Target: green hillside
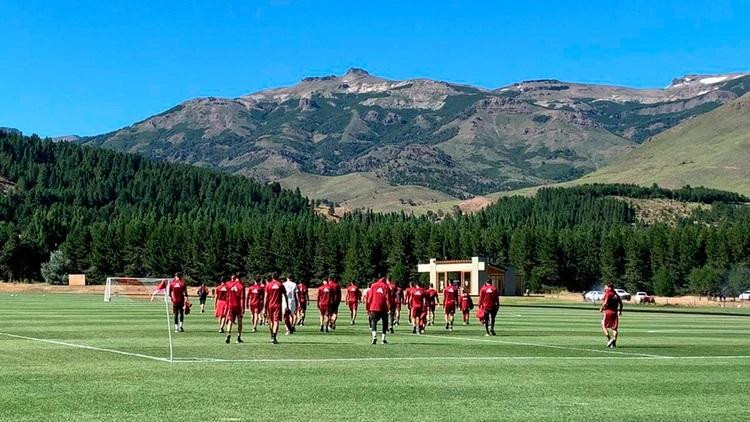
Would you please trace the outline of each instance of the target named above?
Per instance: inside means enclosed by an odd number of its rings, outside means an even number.
[[[746,95],[706,114],[694,118],[655,137],[650,141],[597,171],[567,184],[601,183],[632,183],[642,185],[649,185],[656,183],[663,187],[676,188],[686,185],[701,186],[750,194],[750,100],[750,95]]]

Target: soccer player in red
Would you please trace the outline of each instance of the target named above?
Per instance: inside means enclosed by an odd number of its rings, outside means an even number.
[[[495,336],[496,334],[494,329],[496,316],[499,309],[499,296],[497,288],[493,286],[491,280],[487,279],[484,286],[480,289],[479,298],[479,308],[484,314],[484,323],[486,331],[485,336]]]
[[[261,320],[261,316],[264,298],[264,289],[256,279],[251,286],[247,289],[246,303],[245,307],[250,310],[251,314],[253,329],[252,327],[252,332],[257,332],[257,327]]]
[[[266,322],[266,314],[264,306],[265,306],[265,289],[267,282],[270,282],[271,278],[272,277],[267,277],[269,278],[265,280],[262,278],[260,278],[260,284],[261,290],[263,293],[262,300],[259,325],[264,325]]]
[[[427,290],[422,288],[420,285],[415,285],[412,289],[410,297],[411,311],[410,317],[413,323],[413,334],[423,334],[425,329],[427,313],[428,301],[427,303],[428,297]]]
[[[429,318],[429,325],[434,325],[435,315],[435,311],[438,304],[439,304],[438,293],[433,284],[429,284],[431,285],[427,291]]]
[[[215,290],[215,317],[219,319],[219,332],[224,333],[226,318],[227,299],[228,293],[228,289],[226,285],[227,282],[223,281],[218,284]]]
[[[463,288],[459,301],[460,301],[459,305],[462,312],[463,322],[464,325],[468,325],[470,318],[470,312],[474,306],[473,301],[469,293]]]
[[[231,335],[233,324],[236,323],[238,332],[237,343],[243,343],[241,336],[242,336],[242,321],[244,312],[245,298],[245,287],[243,283],[236,275],[232,275],[231,279],[226,286],[228,288],[226,320],[228,324],[227,334],[225,342],[229,344],[231,340]]]
[[[404,292],[404,301],[405,301],[407,305],[407,309],[409,312],[409,319],[410,325],[414,326],[413,321],[413,320],[411,316],[411,299],[412,293],[415,287],[415,283],[411,282]]]
[[[277,338],[280,322],[282,318],[282,308],[285,302],[288,309],[286,290],[283,284],[274,276],[265,286],[265,309],[271,335],[271,342],[274,344],[278,344]]]
[[[342,299],[342,293],[341,288],[337,281],[333,278],[329,278],[328,286],[331,290],[330,302],[329,309],[330,318],[329,319],[329,325],[332,330],[335,330],[339,307]]]
[[[381,338],[383,345],[388,343],[386,337],[389,323],[388,322],[390,311],[391,296],[389,287],[384,279],[380,278],[369,288],[366,299],[366,308],[369,315],[372,338],[371,344],[375,345],[377,342],[377,323],[381,320],[382,328],[382,334]]]
[[[445,316],[445,330],[453,331],[454,318],[457,304],[459,300],[458,289],[456,286],[450,283],[443,290],[444,295],[443,304]]]
[[[397,323],[396,314],[400,301],[400,290],[393,280],[392,281],[389,276],[386,280],[389,290],[389,301],[390,299],[389,308],[389,329],[391,333],[394,333],[394,328]]]
[[[394,324],[399,327],[400,321],[400,315],[401,311],[402,303],[404,299],[403,296],[403,290],[397,285],[395,285],[395,291],[394,295],[395,305],[395,309],[391,311],[393,318],[393,323],[391,327],[392,329]]]
[[[175,327],[175,332],[183,332],[184,312],[185,304],[188,298],[187,286],[182,278],[180,273],[176,273],[174,278],[169,284],[168,288],[170,295],[174,317]]]
[[[306,281],[301,281],[298,285],[300,303],[298,309],[298,325],[304,326],[305,319],[307,308],[309,301],[309,290]]]
[[[320,331],[329,332],[329,323],[331,294],[331,290],[328,285],[328,280],[325,280],[322,285],[318,289],[318,296],[317,305],[320,312]]]
[[[613,283],[609,282],[606,286],[602,300],[600,312],[604,314],[601,325],[604,334],[607,338],[607,348],[615,348],[618,336],[619,318],[622,315],[623,303],[621,299],[614,289]],[[610,338],[610,329],[613,335]]]
[[[346,291],[346,300],[350,313],[351,320],[351,325],[355,325],[356,321],[358,306],[362,299],[361,295],[361,291],[357,285],[352,281]]]

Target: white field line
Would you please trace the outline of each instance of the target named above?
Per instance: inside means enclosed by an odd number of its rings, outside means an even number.
[[[415,356],[413,357],[375,357],[353,358],[281,358],[271,359],[267,358],[229,359],[193,357],[187,358],[175,358],[174,363],[337,363],[360,362],[407,361],[456,361],[510,361],[561,360],[609,360],[614,358],[609,356],[472,356],[467,357],[445,356]],[[576,348],[562,346],[544,345],[515,342],[505,342],[511,344],[564,349],[620,354],[628,356],[621,358],[627,360],[647,360],[680,359],[704,360],[715,359],[750,359],[750,355],[702,356],[665,356],[590,349]],[[76,348],[110,353],[170,363],[169,359],[142,354],[54,340],[3,333],[1,335],[14,338]],[[446,338],[461,340],[501,343],[501,341],[478,339],[445,337],[430,335],[424,335],[429,337]]]
[[[558,349],[563,350],[569,350],[591,352],[597,353],[614,354],[626,356],[635,356],[664,359],[670,359],[674,357],[669,356],[641,353],[634,353],[611,350],[590,349],[574,347],[534,343],[520,342],[504,340],[496,340],[472,338],[458,337],[440,336],[424,334],[425,337],[442,338],[460,341],[475,341],[488,343],[517,345],[534,347]]]
[[[4,333],[0,333],[0,335],[20,339],[31,341],[36,341],[51,344],[76,348],[117,354],[154,360],[164,362],[169,362],[169,359],[163,358],[137,353],[128,352],[114,349],[103,348],[66,342],[32,337]]]

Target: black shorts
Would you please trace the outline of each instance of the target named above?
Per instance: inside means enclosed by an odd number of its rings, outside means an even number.
[[[328,312],[329,310],[329,315],[332,314],[337,314],[339,309],[340,303],[338,304],[334,304],[332,303],[329,307]]]
[[[378,321],[382,321],[382,332],[387,333],[389,323],[388,322],[389,318],[389,314],[386,310],[381,312],[372,312],[369,314],[370,320],[370,325],[371,331],[377,331],[377,327]]]
[[[204,305],[206,302],[207,297],[206,296],[203,296],[199,297],[199,303],[200,305]]]

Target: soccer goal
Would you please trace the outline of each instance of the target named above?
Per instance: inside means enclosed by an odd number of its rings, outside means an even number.
[[[129,348],[138,348],[140,352],[155,355],[163,355],[164,347],[168,344],[170,362],[174,361],[174,350],[171,325],[171,304],[169,296],[169,278],[108,277],[106,281],[104,292],[104,302],[111,305],[107,307],[115,328],[123,335],[123,345]],[[166,326],[166,335],[163,333]]]

